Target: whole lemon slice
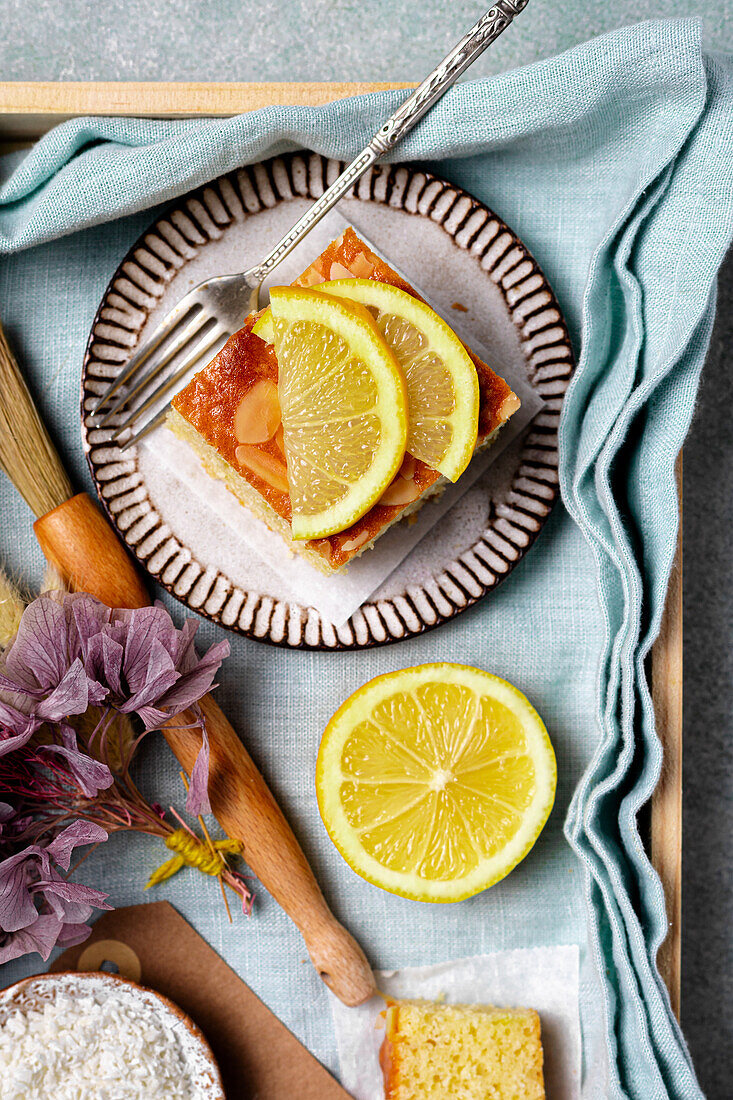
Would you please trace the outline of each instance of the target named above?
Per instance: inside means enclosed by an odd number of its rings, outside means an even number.
[[[407,436],[407,395],[403,373],[382,337],[373,318],[365,307],[310,290],[280,287],[271,290],[274,343],[278,362],[278,390],[292,511],[292,534],[295,539],[321,538],[347,529],[375,504],[394,477],[403,461]]]
[[[480,892],[503,878],[529,852],[550,814],[556,789],[556,760],[544,723],[523,694],[510,684],[486,672],[454,663],[421,665],[375,678],[350,696],[331,719],[323,735],[317,760],[316,783],[320,812],[331,839],[352,868],[365,879],[389,891],[412,899],[435,902],[456,901]]]
[[[404,372],[408,391],[409,428],[406,451],[455,482],[468,465],[473,454],[477,439],[480,398],[476,368],[462,343],[446,323],[428,305],[395,286],[368,279],[346,278],[318,284],[315,290],[363,305],[372,313],[381,332]],[[271,322],[266,311],[254,326],[254,333],[271,342]]]

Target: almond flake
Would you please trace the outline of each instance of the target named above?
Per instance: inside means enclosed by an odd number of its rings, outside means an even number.
[[[351,539],[346,540],[340,547],[341,551],[348,553],[353,551],[364,545],[370,539],[370,533],[367,528],[358,535]]]
[[[289,493],[289,486],[287,478],[287,470],[285,464],[276,457],[253,446],[239,445],[235,453],[236,461],[278,492],[285,494]]]
[[[313,268],[309,268],[297,281],[297,285],[301,287],[306,288],[316,285],[324,281],[323,275],[318,271]]]
[[[395,479],[385,491],[378,502],[380,505],[391,506],[403,506],[413,502],[420,496],[421,490],[413,480],[407,480],[398,475]]]
[[[239,444],[253,444],[264,443],[273,437],[281,422],[281,414],[277,386],[270,379],[260,379],[243,396],[235,413],[234,422],[234,434]]]
[[[331,264],[329,275],[329,280],[334,280],[357,277],[352,272],[342,264],[338,262],[335,262]]]
[[[361,278],[369,278],[374,270],[374,264],[370,262],[364,252],[360,252],[350,263],[350,269],[354,276]]]
[[[411,481],[414,476],[416,468],[416,459],[411,454],[406,453],[401,467],[399,471],[399,476],[407,481]]]

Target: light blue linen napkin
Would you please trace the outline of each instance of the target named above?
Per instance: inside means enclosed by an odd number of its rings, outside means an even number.
[[[733,84],[730,58],[703,55],[696,21],[643,22],[527,68],[454,88],[397,150],[397,158],[439,161],[435,169],[486,201],[520,233],[554,285],[581,354],[561,423],[561,484],[567,515],[556,515],[525,562],[487,602],[425,639],[369,654],[290,654],[238,640],[221,688],[224,709],[243,714],[254,750],[296,826],[337,910],[361,938],[377,966],[408,965],[512,946],[579,941],[586,954],[582,1000],[585,1095],[689,1100],[701,1094],[654,961],[667,927],[662,891],[638,837],[637,816],[659,777],[660,756],[644,663],[659,626],[678,523],[673,464],[690,420],[714,311],[715,277],[733,230]],[[379,671],[456,655],[510,677],[527,691],[547,719],[560,759],[559,809],[567,812],[564,841],[556,812],[533,854],[505,882],[466,904],[429,909],[383,894],[352,876],[331,850],[318,823],[310,776],[319,730],[346,693]],[[320,108],[271,108],[226,121],[73,120],[52,131],[31,152],[0,164],[0,253],[0,306],[48,418],[83,482],[74,411],[83,340],[105,283],[119,258],[152,216],[148,209],[241,164],[299,146],[344,159],[354,156],[404,93],[382,93]],[[288,923],[266,898],[250,927],[227,929],[204,887],[173,881],[166,893],[327,1064],[336,1065],[330,1037],[307,1016],[323,995],[311,974],[290,972],[296,942]],[[137,900],[145,842],[127,836],[110,843],[88,871],[121,905]],[[33,555],[24,512],[5,484],[1,488],[6,533],[0,555],[26,572]],[[148,749],[156,794],[174,783],[167,763]]]

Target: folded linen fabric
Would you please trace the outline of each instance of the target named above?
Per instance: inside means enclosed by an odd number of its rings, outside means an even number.
[[[583,1006],[588,1095],[689,1100],[701,1093],[654,961],[667,927],[662,889],[640,842],[636,821],[658,778],[661,755],[643,663],[659,628],[678,524],[673,464],[690,421],[714,312],[716,275],[733,229],[733,67],[728,57],[703,55],[696,21],[643,22],[529,67],[454,88],[396,151],[395,159],[426,161],[493,207],[522,237],[546,271],[566,312],[580,355],[562,418],[560,479],[565,505],[593,551],[605,636],[593,690],[578,698],[578,713],[595,711],[594,745],[568,811],[565,836],[583,865],[589,937],[602,999],[608,1063],[606,1092],[594,1067],[594,992],[587,989]],[[356,153],[405,93],[364,96],[320,108],[282,107],[227,120],[174,121],[82,119],[59,125],[26,154],[0,164],[0,251],[9,254],[149,208],[248,162],[301,146],[345,160]],[[548,660],[556,640],[534,620],[531,650],[516,657],[523,669]],[[481,653],[483,609],[452,627],[467,652]],[[447,925],[441,955],[467,953]],[[537,889],[547,937],[553,924],[552,903]],[[373,654],[359,669],[359,680],[384,669]],[[410,645],[414,661],[430,659],[427,641]],[[556,683],[555,692],[575,690],[573,684]],[[292,655],[306,671],[308,655]]]

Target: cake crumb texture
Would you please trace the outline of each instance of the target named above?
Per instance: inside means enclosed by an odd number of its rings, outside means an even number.
[[[485,1006],[450,1005],[418,1001],[401,1001],[390,1005],[387,1011],[385,1039],[382,1048],[381,1060],[385,1083],[385,1100],[544,1100],[543,1061],[539,1015],[532,1009],[502,1009]]]

